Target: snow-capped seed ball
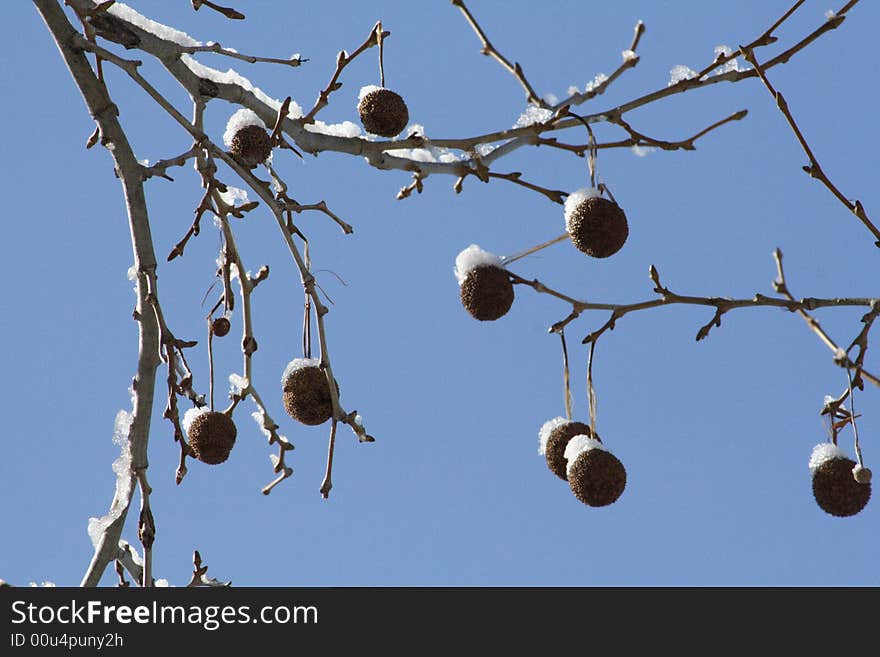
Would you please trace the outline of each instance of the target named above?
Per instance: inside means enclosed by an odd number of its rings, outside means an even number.
[[[358,109],[359,115],[366,131],[373,134],[390,138],[397,136],[406,126],[409,121],[408,109],[402,97],[395,92],[388,89],[372,85],[368,85],[360,89]]]
[[[544,423],[539,433],[539,453],[544,455],[549,469],[561,479],[567,481],[567,462],[564,455],[566,446],[571,438],[576,435],[584,435],[593,437],[600,442],[599,436],[594,436],[588,426],[581,422],[568,420],[562,417],[558,417]]]
[[[211,326],[212,333],[218,337],[222,337],[229,333],[231,326],[230,321],[225,317],[219,317],[214,319]]]
[[[831,443],[822,443],[813,448],[809,464],[812,475],[812,485],[814,497],[820,508],[833,516],[846,517],[859,513],[868,503],[871,493],[871,483],[859,483],[854,476],[855,461],[849,459],[839,447]]]
[[[610,505],[618,499],[625,489],[626,481],[626,471],[619,459],[609,452],[599,440],[585,435],[578,435],[570,439],[565,451],[565,457],[567,461],[567,477],[572,491],[578,499],[589,506],[598,507]]]
[[[566,199],[564,213],[568,232],[571,240],[580,251],[595,258],[605,258],[614,254],[622,248],[628,236],[628,223],[624,212],[615,202],[600,196],[596,188],[585,188],[572,193]]]
[[[229,119],[223,139],[225,144],[233,158],[243,165],[252,168],[265,161],[271,153],[271,141],[264,122],[250,109],[244,108],[235,112]]]
[[[497,320],[508,312],[514,301],[513,285],[507,272],[503,268],[501,258],[484,250],[474,244],[460,252],[457,257],[454,271],[460,286],[460,297],[462,305],[474,318],[483,321]]]
[[[184,425],[188,435],[190,448],[194,457],[198,460],[207,464],[218,464],[227,460],[236,440],[237,432],[235,424],[229,416],[220,412],[203,409],[191,409],[185,414]]]
[[[330,390],[325,372],[320,366],[319,359],[293,359],[287,366],[282,377],[283,403],[288,414],[293,418],[306,425],[320,425],[332,417],[332,403]]]

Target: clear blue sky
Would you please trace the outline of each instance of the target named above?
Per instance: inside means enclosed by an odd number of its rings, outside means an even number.
[[[628,469],[628,487],[615,505],[587,508],[548,470],[537,451],[539,427],[564,412],[559,341],[546,328],[569,313],[567,305],[518,285],[511,313],[497,322],[477,323],[462,309],[452,269],[457,252],[472,243],[505,256],[563,233],[562,207],[509,182],[468,180],[458,196],[449,177],[429,177],[423,194],[395,201],[409,174],[373,170],[360,158],[327,153],[303,161],[282,153],[274,159],[300,203],[322,201],[356,228],[350,237],[317,212],[300,216],[321,284],[334,303],[327,318],[330,349],[345,408],[359,410],[376,443],[360,445],[346,426],[339,431],[331,499],[320,496],[329,425],[305,428],[284,415],[278,381],[286,363],[300,354],[301,292],[296,271],[263,207],[234,225],[247,268],[269,264],[272,275],[255,291],[255,384],[296,449],[288,459],[296,473],[266,498],[259,489],[271,479],[270,452],[245,403],[237,410],[238,440],[228,462],[215,468],[193,461],[182,485],[173,484],[178,451],[162,411],[162,371],[151,439],[149,472],[157,525],[155,575],[181,586],[189,580],[192,549],[200,549],[211,575],[242,585],[880,585],[877,563],[878,500],[851,519],[829,517],[813,502],[808,461],[812,447],[825,439],[822,396],[843,391],[847,376],[797,315],[771,309],[736,310],[702,343],[693,338],[712,310],[680,306],[629,315],[599,342],[594,368],[600,435]],[[132,257],[121,194],[107,151],[82,147],[94,127],[54,44],[30,2],[7,5],[2,67],[4,255],[0,260],[3,430],[0,445],[0,577],[20,586],[32,581],[77,585],[91,557],[87,518],[106,513],[114,488],[112,429],[117,410],[127,409],[137,347],[129,269]],[[598,169],[629,217],[630,238],[616,257],[592,261],[565,241],[510,266],[517,273],[589,301],[630,302],[652,298],[648,267],[654,263],[668,287],[683,294],[745,297],[772,293],[774,247],[783,248],[790,287],[796,296],[877,296],[878,253],[868,232],[823,187],[800,171],[806,159],[766,90],[753,80],[713,86],[655,103],[626,115],[634,127],[656,138],[681,139],[741,108],[750,115],[699,140],[696,152],[602,152]],[[289,95],[308,108],[332,73],[337,51],[359,46],[378,18],[393,35],[386,43],[385,78],[432,138],[462,137],[510,127],[526,106],[520,86],[497,63],[480,55],[477,37],[450,2],[327,2],[321,3],[235,2],[248,20],[234,23],[188,2],[131,1],[153,19],[251,54],[285,57],[297,51],[311,61],[295,69],[201,55],[199,61],[224,71],[232,66],[276,99]],[[673,65],[708,66],[715,46],[747,43],[786,10],[790,2],[501,2],[473,0],[469,5],[499,50],[522,65],[538,93],[559,95],[615,68],[639,18],[646,23],[639,65],[582,110],[600,111],[666,85]],[[843,25],[771,73],[831,178],[880,222],[876,67],[869,55],[880,8],[862,1]],[[202,191],[189,165],[147,185],[165,316],[177,337],[200,340],[189,356],[200,391],[208,389],[202,298],[212,280],[220,236],[209,220],[182,258],[166,264],[163,258],[186,230]],[[186,151],[190,139],[123,75],[106,66],[112,92],[138,157],[153,161]],[[585,162],[562,151],[523,148],[496,165],[543,186],[572,191],[587,184]],[[355,121],[358,88],[379,82],[375,48],[347,68],[322,121]],[[579,340],[608,318],[591,311],[569,326],[575,416],[586,420],[586,349]],[[866,464],[880,469],[876,388],[855,397]],[[834,339],[847,346],[859,329],[862,310],[830,309],[815,314]],[[779,33],[783,48],[822,23],[829,4],[809,1]],[[238,315],[231,335],[215,346],[220,396],[229,373],[241,371]],[[143,69],[187,116],[187,98],[151,63]],[[218,142],[234,106],[210,102],[207,126]],[[136,511],[131,514],[123,537],[136,544]],[[598,126],[599,140],[620,139],[620,130]],[[559,135],[582,144],[582,130]],[[879,369],[872,348],[865,366]],[[852,457],[850,431],[841,444]]]

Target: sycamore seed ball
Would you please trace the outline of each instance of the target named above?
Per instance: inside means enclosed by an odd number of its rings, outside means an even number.
[[[214,411],[210,411],[197,415],[192,421],[188,430],[190,445],[193,455],[197,460],[209,464],[218,464],[226,461],[235,442],[237,433],[236,427],[232,419],[224,413]]]
[[[257,125],[252,124],[243,127],[236,132],[231,140],[230,153],[239,163],[252,169],[267,159],[271,153],[271,141],[269,135],[265,129]]]
[[[460,299],[466,310],[475,318],[482,321],[492,321],[498,319],[507,313],[514,300],[513,284],[508,273],[502,266],[502,259],[498,256],[482,249],[475,243],[458,253],[456,258],[454,272],[460,287]]]
[[[409,121],[408,109],[402,97],[395,92],[385,88],[375,87],[364,87],[362,90],[358,110],[362,122],[366,131],[379,136],[391,138],[396,136],[405,128]]]
[[[600,440],[598,436],[594,436],[587,424],[577,421],[564,421],[548,432],[546,443],[543,447],[545,458],[549,469],[561,479],[567,481],[567,461],[564,456],[566,447],[570,439],[576,435],[584,435]]]
[[[332,402],[330,390],[326,375],[316,359],[296,359],[289,364],[282,379],[283,397],[283,403],[286,411],[294,419],[306,425],[319,425],[327,421],[332,415]]]
[[[566,226],[571,240],[578,249],[589,256],[597,258],[606,258],[618,252],[627,240],[628,234],[628,223],[624,212],[615,202],[598,195],[598,189],[584,189],[573,193],[566,199],[565,208]]]
[[[601,442],[594,437],[586,435],[572,436],[566,447],[565,456],[567,463],[567,476],[571,490],[580,501],[592,507],[602,507],[614,503],[624,491],[626,483],[626,471],[619,459],[609,452]]]
[[[211,326],[212,333],[218,337],[222,337],[229,333],[231,326],[230,321],[225,317],[219,317],[214,319]]]
[[[831,458],[818,465],[813,472],[812,481],[813,494],[817,503],[825,512],[838,517],[847,517],[859,513],[868,503],[871,493],[871,483],[859,483],[854,476],[853,472],[856,462],[846,458]]]
[[[474,268],[467,275],[460,288],[460,295],[461,301],[466,310],[475,318],[482,321],[494,321],[505,315],[512,306],[514,299],[514,292],[512,283],[506,271],[499,267],[489,265]]]

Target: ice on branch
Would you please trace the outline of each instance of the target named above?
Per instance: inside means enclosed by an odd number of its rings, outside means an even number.
[[[361,415],[360,414],[356,414],[354,418],[354,424],[360,427],[363,427],[363,419]]]
[[[656,147],[645,146],[637,145],[632,145],[631,150],[636,156],[640,157],[644,157],[650,153],[655,151]]]
[[[246,190],[227,185],[226,191],[220,193],[221,200],[228,205],[233,206],[237,204],[244,204],[248,202],[248,194]]]
[[[266,130],[266,125],[258,115],[250,109],[246,108],[241,108],[232,114],[227,123],[223,138],[224,145],[228,148],[231,147],[233,138],[237,132],[246,127],[252,125],[256,125]]]
[[[389,155],[412,160],[417,162],[432,163],[450,163],[458,161],[460,159],[458,155],[446,148],[431,147],[429,148],[403,149],[392,149],[385,152]]]
[[[529,105],[526,109],[515,122],[513,128],[523,128],[538,123],[546,122],[554,116],[551,110],[542,108],[535,105]]]
[[[580,434],[571,438],[567,444],[564,453],[564,457],[567,461],[567,468],[569,472],[571,467],[579,455],[587,451],[594,449],[607,450],[603,444],[597,440],[586,435]]]
[[[672,86],[680,82],[697,77],[698,73],[689,67],[682,65],[675,65],[670,71],[670,80],[667,86]]]
[[[127,269],[126,275],[127,279],[132,282],[137,282],[137,269],[136,265],[132,265]]]
[[[181,61],[197,76],[219,84],[227,84],[236,85],[252,93],[262,102],[269,106],[276,113],[282,105],[280,101],[269,96],[259,88],[254,86],[249,80],[232,69],[223,72],[202,64],[189,54],[183,53],[180,57]],[[292,99],[288,111],[288,117],[292,119],[302,118],[303,114],[301,106]]]
[[[493,144],[488,144],[482,143],[476,145],[475,148],[476,153],[481,157],[485,157],[495,150],[497,146]]]
[[[560,416],[552,419],[544,423],[539,431],[539,453],[545,456],[547,443],[552,432],[557,428],[567,423],[566,418]]]
[[[558,97],[552,93],[545,93],[542,98],[545,102],[551,106],[555,106],[559,101]]]
[[[163,578],[159,578],[159,579],[154,580],[154,586],[160,588],[166,588],[171,587],[171,586],[168,580]]]
[[[608,76],[605,74],[600,72],[589,82],[586,85],[583,93],[587,94],[593,91],[608,80]],[[571,96],[577,95],[581,93],[577,86],[570,86],[567,93]]]
[[[834,444],[829,442],[825,442],[817,445],[813,448],[809,462],[809,468],[811,473],[815,473],[818,468],[824,463],[833,459],[844,459],[848,458],[846,454],[841,448]]]
[[[192,38],[188,34],[147,18],[127,5],[120,2],[116,2],[107,9],[108,13],[132,24],[164,40],[171,41],[183,47],[197,47],[203,44]]]
[[[194,420],[201,415],[210,412],[210,408],[206,405],[201,407],[192,407],[186,411],[181,422],[182,427],[188,434],[191,426]]]
[[[230,385],[230,395],[240,395],[245,390],[249,388],[250,384],[248,379],[235,373],[231,373],[228,378]]]
[[[33,581],[29,583],[29,587],[39,587],[52,588],[58,586],[54,582],[48,581],[44,581],[39,584]]]
[[[715,74],[722,74],[733,71],[739,71],[741,70],[739,65],[738,58],[733,58],[715,70]],[[728,45],[719,45],[714,48],[714,52],[716,60],[720,56],[729,56],[734,52]]]
[[[460,252],[456,258],[454,272],[459,285],[463,283],[469,272],[474,269],[481,266],[492,266],[503,267],[501,258],[495,254],[485,251],[475,244],[473,244]]]
[[[622,50],[622,57],[625,62],[629,62],[634,60],[638,60],[638,56],[632,49]]]
[[[564,215],[567,227],[569,230],[569,223],[572,215],[576,208],[584,201],[590,198],[599,197],[601,194],[598,188],[590,187],[592,188],[581,188],[569,194],[565,201],[564,208]]]
[[[129,434],[133,418],[133,414],[125,410],[120,410],[117,414],[114,422],[113,443],[120,447],[120,454],[111,466],[116,476],[116,485],[113,503],[109,512],[100,518],[90,517],[88,523],[88,533],[93,545],[97,550],[102,536],[110,525],[114,523],[127,508],[132,489],[133,481],[131,470],[131,456]]]
[[[836,12],[830,9],[826,11],[824,15],[825,15],[826,21],[830,21],[836,18],[837,16]]]
[[[336,124],[328,124],[319,120],[314,120],[316,122],[304,125],[305,130],[310,132],[332,136],[347,138],[353,138],[361,135],[361,128],[350,121],[346,121]]]

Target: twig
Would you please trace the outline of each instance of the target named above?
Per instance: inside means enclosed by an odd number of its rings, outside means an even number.
[[[866,306],[874,308],[880,300],[867,298],[820,298],[810,297],[798,299],[791,296],[784,284],[780,287],[774,282],[775,290],[784,298],[756,294],[751,298],[702,297],[677,294],[661,284],[657,269],[652,265],[649,272],[659,298],[628,304],[601,303],[582,301],[554,290],[537,280],[528,280],[508,271],[514,283],[530,286],[537,292],[551,295],[570,304],[573,310],[568,316],[552,325],[548,330],[556,333],[588,310],[604,310],[612,312],[609,319],[598,329],[587,335],[582,342],[586,343],[595,342],[604,332],[614,329],[617,320],[632,312],[677,304],[708,306],[715,308],[715,313],[710,321],[699,329],[696,337],[698,341],[706,338],[713,326],[720,326],[722,315],[739,308],[774,307],[800,313],[837,356],[843,353],[807,311],[820,308]],[[880,387],[880,380],[862,369],[864,377]],[[852,368],[855,364],[844,356],[841,364]],[[777,266],[781,269],[781,254],[778,250]]]
[[[337,81],[344,68],[363,52],[369,48],[380,43],[382,39],[387,38],[391,33],[387,31],[382,31],[381,22],[377,22],[366,40],[349,56],[344,50],[338,52],[335,71],[326,87],[321,91],[315,104],[308,114],[299,121],[303,124],[313,123],[318,112],[328,104],[328,100],[331,93],[341,88],[342,84]]]
[[[818,306],[807,307],[802,305],[795,309],[811,329],[834,354],[834,361],[840,366],[848,369],[856,366],[844,350],[839,347],[818,322],[807,310]],[[782,262],[783,256],[781,250],[777,248],[773,253],[777,268],[777,278],[774,282],[775,290],[789,300],[794,299],[788,287],[785,277]],[[876,385],[880,387],[880,379],[860,368],[861,375]],[[867,305],[874,309],[880,300],[872,299],[866,299],[867,303],[854,305]]]
[[[492,44],[465,4],[463,0],[452,0],[452,4],[460,9],[465,18],[482,43],[481,54],[492,57],[517,79],[526,92],[527,102],[541,107],[548,108],[549,104],[538,96],[527,79],[519,63],[511,64]]]
[[[198,587],[202,586],[213,587],[231,587],[232,581],[222,582],[206,575],[208,567],[203,565],[202,559],[198,550],[195,550],[193,556],[193,571],[190,582],[187,585],[187,587]]]
[[[241,20],[245,19],[245,15],[232,8],[223,7],[214,3],[209,0],[191,0],[191,3],[194,10],[198,11],[201,6],[206,6],[220,13],[230,19],[237,20]]]
[[[303,63],[309,61],[296,55],[286,59],[248,55],[232,50],[225,48],[218,42],[214,42],[208,45],[192,46],[181,46],[180,51],[184,53],[191,54],[205,52],[217,54],[251,63],[266,63],[284,65],[292,67],[298,67]]]
[[[775,89],[767,77],[765,71],[758,62],[753,50],[744,46],[740,47],[746,60],[750,62],[766,88],[775,99],[776,105],[784,116],[809,160],[810,164],[803,167],[804,171],[813,178],[817,179],[848,209],[853,213],[874,236],[876,246],[880,247],[880,231],[871,221],[859,200],[852,201],[844,195],[825,173],[796,122],[782,93]],[[844,17],[837,17],[841,22]]]

